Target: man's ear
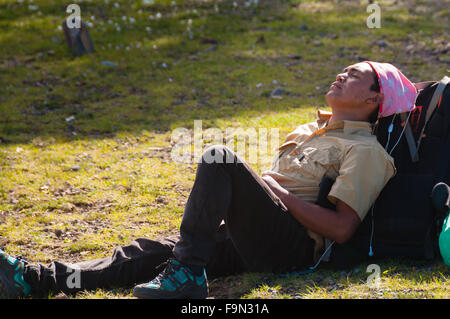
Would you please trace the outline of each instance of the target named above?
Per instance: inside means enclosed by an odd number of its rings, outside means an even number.
[[[376,93],[376,95],[367,99],[366,98],[366,103],[371,104],[378,104],[376,105],[383,103],[384,99],[384,94],[382,93]]]

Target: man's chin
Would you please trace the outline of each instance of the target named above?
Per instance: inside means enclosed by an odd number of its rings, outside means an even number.
[[[336,100],[337,96],[336,97],[336,92],[334,92],[334,91],[330,89],[325,95],[326,101],[327,99],[328,104],[330,104],[330,102]]]
[[[342,97],[339,93],[334,90],[330,90],[326,93],[325,98],[327,103],[329,107],[334,108],[339,108],[347,103]]]

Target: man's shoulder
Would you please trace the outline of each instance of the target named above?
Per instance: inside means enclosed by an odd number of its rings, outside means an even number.
[[[351,152],[361,156],[366,156],[368,153],[370,156],[370,158],[374,159],[384,158],[390,162],[394,163],[393,159],[379,142],[374,134],[371,137],[367,136],[363,136],[356,140],[352,140],[347,146],[347,152],[352,151]]]
[[[286,136],[286,141],[291,140],[300,136],[308,136],[312,134],[319,129],[319,127],[317,121],[315,122],[311,122],[302,124],[298,126],[291,132]]]

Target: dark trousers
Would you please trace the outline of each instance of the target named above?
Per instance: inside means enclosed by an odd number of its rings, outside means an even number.
[[[308,236],[304,227],[292,217],[280,200],[253,170],[231,150],[223,146],[216,146],[206,149],[198,166],[195,181],[186,205],[180,229],[180,237],[155,241],[147,239],[138,239],[128,246],[117,247],[111,257],[70,265],[54,261],[49,267],[41,265],[27,267],[24,276],[25,280],[31,284],[34,293],[39,294],[62,291],[66,293],[99,288],[126,287],[152,280],[161,270],[157,266],[173,256],[185,264],[205,265],[208,278],[230,275],[246,271],[267,271],[280,272],[303,268],[312,265],[314,241]],[[75,271],[79,271],[80,281],[75,280]]]

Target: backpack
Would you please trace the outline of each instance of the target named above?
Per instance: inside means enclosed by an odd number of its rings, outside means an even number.
[[[398,172],[386,185],[351,239],[343,244],[335,244],[331,253],[331,262],[336,269],[347,269],[361,262],[386,258],[402,257],[426,260],[432,260],[439,256],[438,239],[443,220],[433,207],[431,193],[434,186],[441,181],[450,186],[450,85],[448,85],[450,78],[445,77],[439,82],[424,82],[416,84],[419,89],[415,110],[408,115],[408,113],[393,115],[379,120],[375,133],[380,144],[387,147],[388,154],[393,148],[392,155]],[[394,129],[389,133],[389,126]]]

